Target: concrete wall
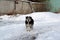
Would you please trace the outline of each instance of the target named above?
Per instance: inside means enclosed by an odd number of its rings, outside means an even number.
[[[13,14],[15,11],[15,13],[24,14],[31,13],[32,11],[32,10],[29,4],[25,2],[21,2],[21,1],[21,0],[19,2],[18,0],[18,4],[16,4],[16,10],[14,10],[14,1],[0,1],[0,14]],[[47,11],[48,9],[47,8],[47,4],[43,3],[32,3],[32,8],[33,6],[34,11],[38,12],[42,11],[40,12],[44,11]],[[22,0],[22,1],[27,1],[28,0]]]
[[[13,13],[14,9],[14,1],[0,1],[0,14],[3,13],[3,14],[8,13]],[[16,8],[15,12],[18,13],[22,13],[23,14],[32,12],[31,11],[31,9],[28,3],[23,2],[23,3],[19,1],[18,0],[18,4],[16,4]]]
[[[32,10],[29,5],[28,3],[23,2],[23,3],[19,1],[17,5],[16,6],[16,11],[17,13],[21,13],[25,14],[26,13],[30,13]]]
[[[10,1],[0,1],[0,13],[8,13],[13,11],[14,7],[14,2]]]

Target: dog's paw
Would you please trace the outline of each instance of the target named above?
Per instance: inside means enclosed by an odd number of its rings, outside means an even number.
[[[27,30],[29,32],[32,30]]]

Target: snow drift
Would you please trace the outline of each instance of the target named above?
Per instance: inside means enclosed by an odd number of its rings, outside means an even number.
[[[36,12],[31,14],[25,15],[9,16],[5,15],[4,16],[0,16],[0,40],[60,40],[59,36],[60,38],[60,14],[55,14],[51,12]],[[25,24],[24,23],[26,15],[27,16],[31,16],[34,20],[34,28],[31,32],[27,32],[25,28]],[[36,37],[36,39],[33,39],[33,37]]]

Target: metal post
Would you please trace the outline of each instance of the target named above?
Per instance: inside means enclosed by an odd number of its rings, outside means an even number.
[[[17,3],[18,0],[15,0],[14,3],[14,14],[16,14],[16,4],[18,4],[18,1]]]
[[[30,7],[33,13],[34,12],[35,12],[32,6],[32,2],[29,2]]]

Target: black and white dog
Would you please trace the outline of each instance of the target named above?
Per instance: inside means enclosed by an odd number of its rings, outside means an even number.
[[[25,24],[26,26],[27,31],[31,31],[33,28],[34,21],[31,16],[26,16]]]

